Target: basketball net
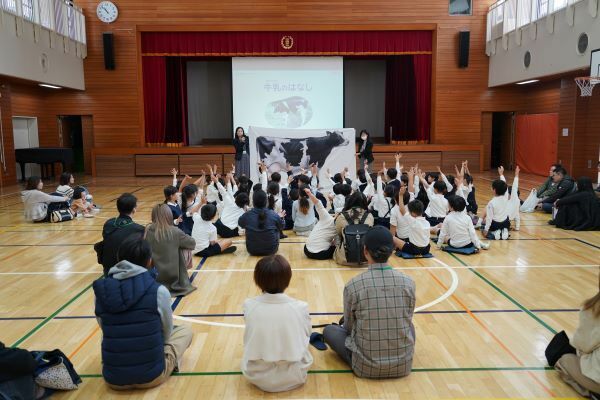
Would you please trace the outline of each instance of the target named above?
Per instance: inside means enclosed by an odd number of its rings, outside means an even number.
[[[587,97],[592,96],[593,89],[596,84],[600,83],[600,77],[579,77],[575,79],[575,83],[576,82],[580,90],[582,97]]]

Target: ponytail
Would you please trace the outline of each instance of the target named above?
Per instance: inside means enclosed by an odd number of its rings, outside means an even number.
[[[269,194],[268,199],[268,208],[272,210],[276,209],[275,208],[275,198],[273,194]]]
[[[300,212],[306,215],[308,215],[310,208],[310,204],[308,198],[304,197],[306,196],[301,196],[299,199],[299,208]]]
[[[259,224],[258,225],[259,229],[264,229],[265,225],[266,218],[266,214],[265,209],[261,209],[261,210],[258,217]]]

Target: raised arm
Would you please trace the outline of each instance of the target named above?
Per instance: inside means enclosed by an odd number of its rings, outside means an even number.
[[[401,215],[406,215],[407,210],[406,209],[403,198],[403,196],[406,191],[406,187],[402,186],[399,191],[399,203],[398,205]]]
[[[171,171],[172,177],[172,186],[176,187],[177,185],[177,177],[178,173],[177,169],[173,168]]]
[[[438,165],[437,169],[440,176],[443,181],[446,185],[446,188],[448,192],[451,192],[453,189],[453,187],[449,182],[447,178]]]

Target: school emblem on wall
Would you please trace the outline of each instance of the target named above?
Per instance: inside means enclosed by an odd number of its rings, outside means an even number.
[[[281,38],[281,44],[282,48],[286,50],[290,50],[293,46],[294,44],[294,40],[292,36],[286,35]]]

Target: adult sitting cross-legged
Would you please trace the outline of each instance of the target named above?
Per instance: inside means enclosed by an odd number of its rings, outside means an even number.
[[[132,220],[137,208],[137,199],[133,194],[127,193],[123,193],[117,200],[116,204],[119,213],[118,217],[107,220],[103,227],[102,234],[103,240],[95,245],[99,263],[103,265],[104,276],[108,276],[108,272],[117,262],[117,252],[121,244],[131,235],[143,235],[145,228]]]
[[[567,171],[563,167],[559,167],[554,170],[552,178],[553,182],[556,184],[556,191],[551,195],[538,200],[540,205],[541,203],[542,210],[547,213],[551,213],[553,209],[555,202],[560,199],[566,196],[572,192],[574,187],[574,182],[573,178],[567,175]]]
[[[102,373],[105,380],[111,388],[118,390],[150,388],[164,383],[178,366],[185,351],[190,345],[192,340],[192,330],[185,326],[173,326],[171,303],[171,297],[167,288],[156,282],[156,271],[152,266],[152,251],[149,243],[140,235],[134,235],[125,240],[119,248],[117,254],[118,263],[110,269],[107,277],[96,280],[93,285],[96,298],[95,313],[103,333],[102,344]]]
[[[415,343],[415,332],[412,320],[415,306],[415,283],[411,278],[389,266],[387,262],[395,248],[392,235],[389,230],[381,226],[375,226],[369,230],[364,239],[364,253],[369,265],[368,270],[350,280],[345,286],[343,294],[344,316],[342,325],[329,325],[325,327],[323,334],[325,342],[349,365],[358,377],[369,378],[393,378],[406,376],[411,372]]]

